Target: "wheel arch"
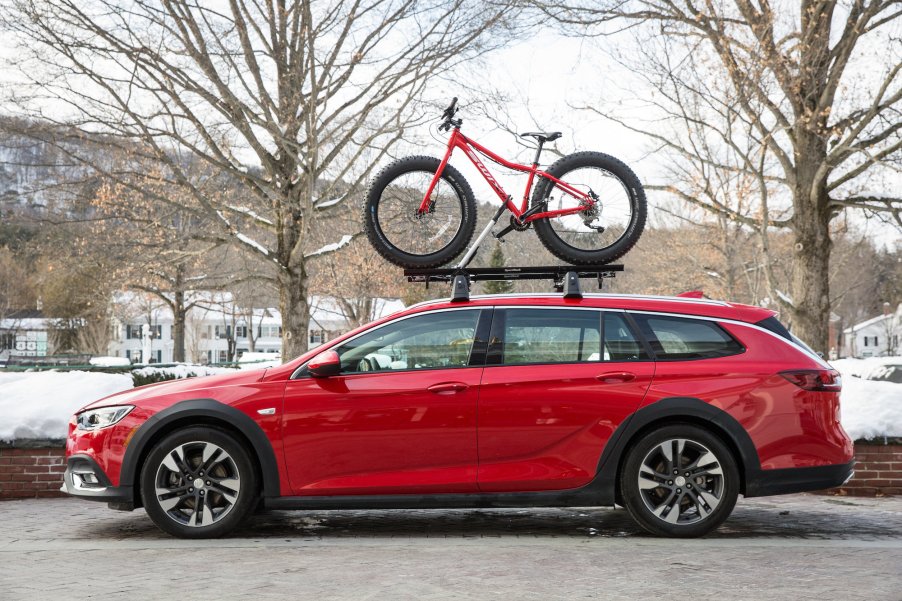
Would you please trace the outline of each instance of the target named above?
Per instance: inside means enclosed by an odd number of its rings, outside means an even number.
[[[628,452],[634,443],[648,432],[662,426],[686,423],[705,428],[724,442],[734,455],[740,472],[740,492],[745,495],[749,484],[757,479],[761,468],[756,448],[748,434],[738,421],[726,412],[694,397],[670,397],[658,401],[639,410],[622,423],[612,436],[611,444],[607,445],[599,461],[599,476],[613,484],[615,499],[619,504],[621,499],[620,474]]]
[[[280,484],[278,468],[273,448],[262,429],[246,414],[235,408],[212,399],[206,398],[182,401],[152,416],[137,430],[128,445],[120,474],[120,486],[131,486],[136,507],[140,505],[140,471],[146,458],[155,444],[171,433],[188,426],[207,426],[221,429],[236,436],[251,452],[251,458],[259,477],[264,497],[277,497],[280,493]]]

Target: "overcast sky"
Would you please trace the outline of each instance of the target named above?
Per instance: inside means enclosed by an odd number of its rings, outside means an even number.
[[[581,150],[594,150],[613,155],[630,165],[643,182],[660,181],[658,174],[661,157],[648,153],[652,146],[640,135],[590,113],[571,109],[575,105],[593,104],[610,108],[625,94],[649,93],[640,88],[628,89],[632,75],[604,52],[604,44],[625,43],[627,38],[564,38],[547,30],[494,54],[481,65],[474,65],[465,72],[466,80],[476,87],[494,87],[507,93],[513,100],[507,109],[512,127],[519,132],[539,129],[562,131],[564,135],[556,144],[557,149],[565,153]],[[508,158],[529,162],[534,152],[517,143],[516,137],[479,117],[479,108],[471,105],[466,91],[439,79],[429,92],[435,99],[459,96],[462,109],[459,115],[464,119],[464,133]],[[891,245],[902,243],[902,232],[892,226],[856,218],[856,222],[877,244]],[[454,164],[463,171],[480,201],[497,202],[497,198],[478,173],[462,155],[455,155]],[[508,192],[517,200],[521,198],[525,179],[489,164],[490,168]],[[448,134],[437,134],[433,125],[431,138],[426,134],[423,147],[415,149],[416,154],[441,156]],[[0,86],[4,95],[14,90],[21,76],[8,69],[1,69]],[[0,39],[0,60],[17,55],[10,38]],[[547,152],[542,163],[551,163],[555,157]],[[657,199],[650,195],[653,204]]]

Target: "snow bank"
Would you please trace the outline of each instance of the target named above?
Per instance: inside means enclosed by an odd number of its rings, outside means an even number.
[[[133,370],[130,372],[145,377],[163,374],[177,378],[184,378],[214,375],[224,373],[235,373],[235,369],[227,367],[216,367],[188,364],[178,364],[173,366],[161,367],[157,367],[149,366]]]
[[[841,419],[844,428],[853,439],[886,437],[902,437],[902,384],[864,379],[889,364],[902,364],[902,357],[882,357],[867,359],[846,359],[830,362],[843,375],[843,390],[841,394]]]
[[[76,371],[0,372],[0,440],[10,440],[18,438],[65,438],[69,418],[77,409],[104,396],[132,388],[132,373],[116,374]],[[902,363],[902,357],[859,360],[853,359],[838,360],[831,364],[843,374],[843,390],[841,398],[842,424],[852,439],[888,437],[902,437],[902,384],[864,379],[857,376],[866,375],[886,364]],[[183,364],[172,367],[146,367],[134,372],[145,375],[162,372],[180,377],[213,375],[219,373],[235,373],[234,369]],[[264,368],[264,363],[248,363],[243,368]],[[274,358],[274,365],[280,361]]]
[[[73,371],[66,372],[45,371],[41,372],[26,372],[0,373],[0,441],[27,438],[66,438],[68,419],[74,412],[89,403],[111,394],[132,388],[133,382],[131,373],[119,374]]]
[[[280,353],[250,352],[243,352],[238,360],[239,368],[243,370],[276,367],[282,364]]]
[[[131,363],[129,359],[124,357],[104,356],[97,356],[90,358],[89,365],[109,367],[129,366]]]

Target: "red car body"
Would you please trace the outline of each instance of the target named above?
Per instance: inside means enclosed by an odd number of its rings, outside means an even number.
[[[68,467],[64,489],[73,495],[109,501],[113,507],[130,509],[141,504],[138,483],[142,462],[156,440],[180,427],[208,423],[236,433],[252,451],[261,476],[263,501],[269,506],[289,508],[420,507],[611,504],[618,501],[617,473],[630,442],[653,425],[685,421],[705,426],[727,442],[740,468],[742,494],[754,497],[838,486],[852,475],[853,444],[839,422],[839,389],[807,390],[782,373],[826,373],[830,367],[796,341],[765,326],[774,313],[757,307],[688,298],[593,295],[568,300],[557,295],[474,297],[466,303],[427,302],[360,328],[276,368],[148,385],[99,400],[81,411],[114,405],[131,405],[135,408],[115,425],[88,431],[79,429],[73,416],[67,442]],[[498,310],[516,307],[600,309],[619,313],[694,317],[718,323],[744,350],[730,356],[684,360],[605,361],[516,365],[492,364],[490,340],[481,340]],[[488,351],[471,356],[470,364],[456,368],[365,372],[321,378],[305,375],[305,365],[318,354],[381,325],[411,316],[463,308],[483,309],[477,343],[488,343]],[[89,471],[96,475],[96,485],[78,478]]]

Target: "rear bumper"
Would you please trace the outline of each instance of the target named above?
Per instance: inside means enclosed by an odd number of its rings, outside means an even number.
[[[93,458],[87,455],[77,454],[68,457],[63,483],[60,490],[72,496],[92,500],[108,502],[114,509],[134,509],[133,489],[129,486],[114,487],[107,476]]]
[[[745,496],[752,497],[778,495],[827,489],[840,486],[848,481],[854,474],[854,460],[844,464],[798,468],[760,470],[752,477],[748,478]]]

